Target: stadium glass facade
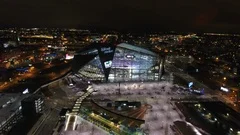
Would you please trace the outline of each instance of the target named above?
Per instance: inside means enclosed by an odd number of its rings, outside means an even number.
[[[78,70],[78,75],[91,80],[96,80],[112,82],[136,81],[159,81],[161,77],[162,73],[161,66],[161,58],[156,54],[148,50],[138,47],[123,43],[116,46],[106,47],[107,46],[102,46],[90,49],[80,53],[81,56],[88,55],[94,55],[93,59],[92,59],[86,64]]]

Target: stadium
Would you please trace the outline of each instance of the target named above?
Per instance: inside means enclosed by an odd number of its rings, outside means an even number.
[[[73,72],[81,77],[89,80],[105,82],[115,82],[138,81],[160,81],[162,76],[164,72],[164,59],[160,55],[153,52],[147,49],[124,43],[116,45],[108,44],[99,44],[95,43],[84,48],[77,52],[74,56],[72,68]]]

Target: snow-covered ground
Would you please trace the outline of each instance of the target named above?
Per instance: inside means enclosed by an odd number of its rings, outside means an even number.
[[[71,131],[64,131],[60,134],[63,135],[108,135],[109,133],[102,129],[83,119],[79,117],[79,121],[82,121],[77,123],[81,123],[78,126],[77,130]]]
[[[151,105],[151,108],[147,110],[146,114],[144,117],[145,123],[141,127],[143,131],[150,135],[161,135],[165,134],[169,135],[173,135],[173,131],[171,130],[170,125],[173,125],[173,122],[178,120],[185,121],[184,117],[175,105],[169,100],[172,98],[183,98],[187,96],[195,96],[183,87],[179,87],[168,82],[126,82],[124,83],[112,83],[92,84],[93,89],[97,91],[92,93],[91,98],[96,99],[109,99],[113,101],[120,100],[136,101],[140,101],[142,104],[146,104]],[[91,134],[96,135],[104,135],[109,133],[88,122],[84,120],[79,126],[77,130],[64,132],[61,134],[66,135],[87,135]],[[204,95],[200,97],[205,97],[209,98],[211,95]],[[77,78],[73,78],[75,82],[79,83],[75,79]]]
[[[183,96],[182,94],[173,90],[172,90],[174,86],[171,84],[167,82],[146,82],[142,83],[141,82],[137,83],[121,83],[120,86],[120,91],[121,95],[117,94],[119,93],[119,83],[113,83],[93,85],[93,88],[98,92],[94,92],[92,96],[93,99],[103,99],[118,100],[139,101],[143,104],[148,104],[152,106],[152,108],[148,110],[145,116],[144,115],[145,124],[141,126],[145,132],[151,135],[160,135],[164,134],[173,135],[173,133],[170,128],[169,126],[173,124],[174,121],[179,120],[184,120],[185,118],[184,117],[180,118],[180,114],[181,115],[170,101],[170,98],[173,97]]]
[[[87,83],[85,83],[81,80],[75,77],[76,76],[68,75],[70,76],[66,77],[59,81],[59,86],[61,89],[62,90],[69,96],[79,96],[83,94],[84,93],[83,90],[86,89],[87,85]],[[69,83],[69,79],[73,79],[71,80],[75,82],[74,85],[70,86]]]

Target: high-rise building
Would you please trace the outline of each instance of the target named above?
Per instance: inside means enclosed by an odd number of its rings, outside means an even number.
[[[42,96],[38,95],[33,95],[29,97],[28,97],[21,101],[22,109],[22,113],[23,117],[28,118],[26,119],[30,118],[30,119],[38,116],[42,114],[44,107],[44,101]]]

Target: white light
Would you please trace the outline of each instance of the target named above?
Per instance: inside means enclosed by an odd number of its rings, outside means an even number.
[[[74,55],[70,55],[66,54],[66,58],[64,59],[69,60],[74,58]]]
[[[71,115],[69,115],[67,121],[65,128],[65,132],[66,131],[68,126]]]
[[[25,89],[22,93],[22,94],[26,94],[29,93],[28,87],[27,89]]]
[[[225,92],[228,92],[229,90],[227,88],[222,87],[219,89]]]
[[[6,48],[10,45],[7,43],[5,43],[3,44],[4,48]]]
[[[196,134],[197,135],[202,135],[191,123],[187,122],[186,121],[187,125],[189,125],[191,127]]]
[[[75,116],[73,127],[73,131],[75,128],[76,124],[77,116]]]

